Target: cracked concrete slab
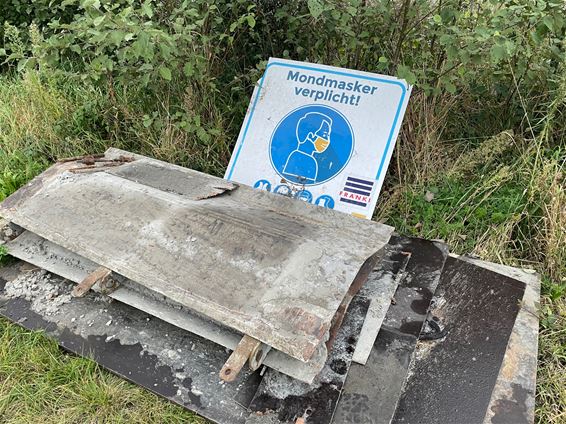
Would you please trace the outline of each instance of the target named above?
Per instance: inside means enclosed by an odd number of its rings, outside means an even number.
[[[359,219],[337,212],[246,187],[224,187],[225,180],[151,159],[134,156],[136,160],[96,172],[72,173],[73,161],[55,165],[0,204],[0,215],[48,240],[76,253],[190,309],[235,330],[255,338],[301,361],[308,361],[326,339],[333,318],[352,282],[365,261],[388,242],[392,227]],[[203,196],[202,187],[222,187],[222,193],[209,197]],[[110,160],[117,155],[130,157],[131,153],[112,150],[107,153]],[[195,186],[194,193],[185,191]]]

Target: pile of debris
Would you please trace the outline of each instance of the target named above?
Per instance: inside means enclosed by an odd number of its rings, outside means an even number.
[[[364,220],[117,149],[110,149],[103,155],[60,161],[0,204],[0,215],[7,220],[0,235],[11,255],[40,268],[29,275],[17,263],[0,269],[0,314],[33,329],[43,328],[63,346],[82,355],[93,353],[96,360],[111,370],[219,423],[301,422],[305,423],[352,422],[448,422],[466,417],[465,422],[481,422],[513,412],[514,422],[532,419],[537,320],[531,314],[540,284],[534,275],[450,256],[443,243],[395,236],[390,226]],[[520,361],[513,373],[498,374],[505,361]],[[100,308],[100,298],[113,300]]]

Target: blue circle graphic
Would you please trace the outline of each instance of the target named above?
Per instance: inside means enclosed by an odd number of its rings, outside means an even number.
[[[313,196],[311,192],[307,190],[302,190],[298,192],[297,192],[295,196],[297,199],[308,202],[308,203],[312,203]]]
[[[332,179],[342,171],[350,159],[354,145],[354,135],[351,125],[341,113],[331,107],[322,105],[308,105],[296,109],[285,116],[278,124],[271,138],[270,147],[270,156],[272,164],[277,173],[287,181],[308,186],[320,184]]]
[[[331,196],[327,195],[321,195],[316,199],[315,204],[326,208],[333,209],[334,209],[335,204],[334,200]]]
[[[274,193],[286,196],[291,196],[291,191],[290,187],[284,184],[281,184],[274,188],[273,193]]]
[[[257,181],[256,182],[253,187],[257,189],[263,190],[266,191],[271,191],[271,184],[268,180],[262,179]]]

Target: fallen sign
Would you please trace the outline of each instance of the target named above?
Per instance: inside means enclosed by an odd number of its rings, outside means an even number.
[[[186,309],[196,317],[236,332],[261,349],[250,349],[261,357],[269,348],[288,357],[286,361],[308,363],[315,359],[314,368],[320,371],[327,355],[326,341],[332,335],[336,312],[347,309],[353,287],[360,287],[363,280],[362,266],[372,268],[379,258],[379,252],[387,243],[393,229],[386,225],[360,220],[344,214],[242,186],[208,175],[112,148],[102,157],[65,161],[54,165],[0,204],[0,215],[30,233],[94,265],[101,275],[83,277],[83,288],[107,275],[104,269],[111,271],[113,278],[132,293],[145,293],[162,303],[167,302]],[[34,262],[22,249],[24,259]]]

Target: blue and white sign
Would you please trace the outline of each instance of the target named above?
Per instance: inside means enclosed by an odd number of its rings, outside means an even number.
[[[256,87],[232,157],[224,178],[260,189],[295,198],[310,203],[371,219],[412,89],[405,81],[392,77],[326,66],[271,58],[264,74]]]
[[[352,129],[346,118],[335,109],[324,105],[307,105],[299,108],[289,113],[278,123],[270,141],[270,157],[273,167],[280,176],[290,182],[307,186],[321,184],[332,179],[343,170],[351,158],[354,147],[354,137]]]

